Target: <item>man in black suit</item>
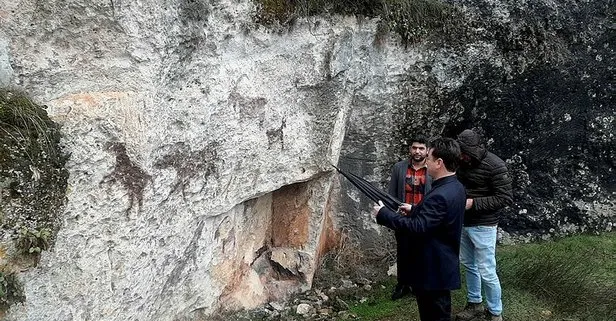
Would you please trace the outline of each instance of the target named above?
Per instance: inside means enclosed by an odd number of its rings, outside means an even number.
[[[403,204],[400,209],[411,213],[405,217],[388,209],[380,202],[374,209],[377,223],[395,230],[405,231],[411,238],[414,246],[408,248],[408,255],[412,257],[414,264],[408,267],[409,282],[415,291],[421,321],[451,321],[451,290],[460,288],[459,252],[463,218],[466,202],[466,196],[464,188],[455,175],[460,155],[460,147],[455,140],[447,138],[438,138],[430,144],[426,160],[428,173],[433,179],[432,188],[418,205]]]

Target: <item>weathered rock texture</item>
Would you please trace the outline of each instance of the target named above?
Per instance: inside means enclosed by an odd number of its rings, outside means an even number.
[[[310,286],[320,251],[327,249],[323,231],[331,230],[331,221],[325,218],[332,181],[329,163],[336,163],[351,99],[358,87],[345,78],[332,81],[329,73],[341,71],[351,65],[355,19],[310,31],[307,23],[297,32],[279,36],[253,23],[254,4],[250,2],[159,1],[150,3],[57,1],[1,2],[0,61],[3,81],[27,90],[37,102],[47,105],[50,116],[62,126],[65,148],[71,155],[67,165],[70,175],[62,225],[51,251],[44,252],[37,267],[20,274],[27,302],[12,307],[6,318],[17,320],[153,320],[192,319],[219,309],[248,308]],[[362,42],[369,44],[373,32],[367,27]]]
[[[5,310],[6,306],[24,299],[20,284],[15,275],[37,264],[41,252],[49,249],[60,226],[67,185],[68,173],[64,166],[68,158],[60,148],[60,129],[47,115],[42,107],[35,104],[22,93],[4,90],[0,90],[0,310]]]
[[[0,83],[26,89],[62,127],[65,149],[70,153],[67,204],[53,250],[44,253],[38,266],[20,274],[26,297],[25,303],[10,307],[8,320],[192,320],[222,309],[252,307],[309,287],[320,257],[336,238],[335,227],[369,245],[379,244],[380,229],[368,217],[371,204],[332,172],[329,163],[336,163],[379,184],[387,181],[390,167],[402,153],[405,136],[419,129],[433,135],[449,134],[468,126],[481,126],[493,150],[511,163],[516,175],[517,204],[509,210],[503,229],[509,233],[529,230],[547,232],[547,227],[528,224],[539,218],[560,232],[567,230],[557,220],[570,214],[596,229],[606,228],[614,220],[613,57],[613,15],[611,1],[458,1],[468,21],[467,30],[453,45],[428,39],[405,48],[394,33],[383,39],[374,20],[345,17],[299,19],[288,31],[276,32],[255,24],[256,7],[252,1],[67,1],[0,1]],[[593,185],[569,183],[573,173]],[[549,157],[555,144],[562,146]]]
[[[543,2],[539,1],[465,1],[456,3],[465,6],[469,31],[460,37],[461,43],[448,45],[421,43],[406,51],[411,59],[398,79],[386,78],[388,88],[396,88],[387,99],[366,94],[362,97],[367,103],[356,104],[350,116],[340,158],[340,166],[371,179],[386,189],[390,165],[406,155],[408,137],[420,132],[432,136],[442,135],[454,137],[465,128],[475,128],[482,134],[489,149],[507,161],[514,177],[515,204],[502,212],[502,222],[499,236],[502,242],[527,241],[572,233],[611,230],[616,222],[616,191],[614,118],[616,101],[614,60],[615,32],[613,1],[580,2],[576,1]],[[370,200],[358,197],[354,188],[343,181],[343,195],[341,200],[342,224],[351,234],[356,234],[363,247],[378,248],[379,244],[366,236],[362,226],[366,220],[352,219],[359,214],[369,218]],[[390,103],[394,106],[388,116],[373,114],[371,110]]]
[[[517,238],[533,239],[550,235],[560,235],[578,232],[611,230],[616,222],[616,172],[616,146],[614,121],[616,101],[615,78],[615,9],[613,1],[597,1],[591,2],[563,1],[555,6],[541,3],[528,3],[508,9],[508,29],[495,19],[488,20],[489,28],[496,30],[494,38],[503,58],[502,63],[484,62],[473,68],[460,87],[447,94],[446,105],[461,107],[460,117],[449,122],[445,133],[453,133],[465,128],[476,127],[483,131],[489,148],[506,160],[514,175],[515,205],[503,211],[504,240],[510,234]]]

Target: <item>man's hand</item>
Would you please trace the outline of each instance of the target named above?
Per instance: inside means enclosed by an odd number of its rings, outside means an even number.
[[[384,207],[384,205],[381,200],[380,202],[379,200],[378,205],[373,206],[373,216],[375,217],[377,216],[379,211],[380,211],[380,209]]]
[[[466,203],[465,209],[467,210],[472,208],[473,204],[473,199],[468,199],[467,198]]]
[[[402,214],[404,216],[406,216],[410,214],[412,208],[412,204],[402,203],[398,209],[398,212]]]

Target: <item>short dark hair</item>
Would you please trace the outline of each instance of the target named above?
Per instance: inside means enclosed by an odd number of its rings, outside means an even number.
[[[432,155],[434,159],[441,158],[443,161],[446,169],[450,172],[455,172],[459,165],[459,160],[461,152],[460,147],[457,141],[451,138],[437,138],[430,142],[429,149],[432,149]]]
[[[421,134],[419,135],[412,136],[408,142],[409,142],[409,146],[410,146],[415,142],[426,145],[428,145],[429,141],[427,137]]]

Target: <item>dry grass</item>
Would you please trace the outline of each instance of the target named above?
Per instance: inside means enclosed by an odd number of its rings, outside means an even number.
[[[39,141],[41,145],[48,154],[55,157],[56,153],[50,137],[50,123],[45,120],[46,116],[43,109],[36,105],[24,94],[17,92],[2,90],[0,93],[0,130],[18,143],[22,145],[32,140]]]
[[[376,41],[382,40],[383,32],[393,31],[399,35],[403,44],[407,45],[426,39],[432,35],[449,35],[456,37],[462,33],[464,25],[463,16],[456,6],[437,0],[340,0],[336,1],[316,0],[256,0],[259,9],[256,18],[257,22],[266,25],[289,26],[299,17],[336,14],[369,17],[380,17],[381,21]]]
[[[341,278],[360,279],[369,278],[373,281],[378,281],[387,277],[387,269],[394,263],[396,259],[395,245],[393,237],[389,238],[383,238],[367,244],[361,244],[354,238],[346,233],[341,233],[341,238],[338,246],[325,255],[322,259],[320,267],[316,273],[315,277],[314,286],[326,288],[330,284],[338,283]]]

